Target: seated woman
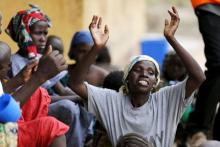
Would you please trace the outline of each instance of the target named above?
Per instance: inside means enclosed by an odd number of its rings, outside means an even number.
[[[7,32],[12,39],[16,42],[19,48],[17,53],[11,56],[12,75],[16,77],[18,74],[26,65],[29,66],[28,64],[37,64],[31,62],[39,62],[35,60],[39,60],[42,61],[43,55],[46,52],[45,49],[47,38],[48,30],[50,26],[50,21],[48,18],[38,7],[31,5],[30,9],[18,12],[11,20],[7,28]],[[74,103],[69,100],[65,100],[61,99],[61,100],[54,103],[49,106],[49,115],[54,117],[61,121],[70,127],[69,131],[65,134],[67,143],[70,147],[75,145],[76,146],[83,147],[84,135],[87,130],[86,127],[90,124],[84,123],[85,127],[80,124],[82,123],[77,123],[80,118],[80,113],[78,105]],[[43,77],[39,77],[34,80],[40,80],[36,82],[40,82],[44,88],[48,88],[56,84],[67,72],[66,70],[57,70],[56,74],[50,77],[50,79],[44,80],[44,83],[41,83]],[[56,62],[60,59],[59,63],[65,61],[62,55],[56,51],[54,52],[57,57]],[[46,100],[42,99],[48,104],[47,97],[49,97],[45,90],[41,88],[39,93],[46,97]],[[50,68],[58,68],[50,65],[49,66],[50,62],[45,62],[46,66],[48,65],[48,68],[45,69],[45,71],[49,72]],[[31,113],[27,115],[32,115],[32,114],[31,111],[27,111],[24,113]],[[26,79],[26,83],[30,81]],[[25,103],[21,101],[22,105]],[[29,56],[33,54],[35,56]],[[34,69],[36,71],[36,65]],[[32,104],[35,104],[34,100]],[[27,109],[30,110],[30,107]],[[40,59],[37,57],[41,57]]]

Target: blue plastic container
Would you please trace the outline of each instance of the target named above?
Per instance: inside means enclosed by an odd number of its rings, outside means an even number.
[[[21,114],[21,111],[19,105],[14,99],[11,95],[7,94],[3,94],[0,98],[0,122],[4,123],[9,122],[18,122],[16,121],[20,118]]]
[[[141,46],[141,54],[150,56],[152,57],[157,61],[160,66],[161,69],[163,62],[165,56],[168,51],[168,44],[165,38],[159,37],[161,38],[151,38],[147,39],[147,38],[142,40],[140,44]]]

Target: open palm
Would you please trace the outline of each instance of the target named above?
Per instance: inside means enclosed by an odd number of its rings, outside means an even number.
[[[102,27],[102,18],[97,16],[93,16],[92,21],[90,24],[89,29],[91,33],[94,43],[95,47],[99,49],[102,49],[105,45],[109,37],[109,31],[107,26],[106,24],[103,32]]]
[[[170,13],[171,18],[170,23],[166,18],[165,21],[164,35],[167,39],[169,37],[173,37],[178,27],[180,20],[178,13],[175,7],[172,7],[172,11],[168,10],[169,15]]]

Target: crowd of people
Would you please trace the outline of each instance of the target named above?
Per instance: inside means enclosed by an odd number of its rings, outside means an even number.
[[[199,28],[204,40],[207,71],[203,72],[199,65],[174,36],[181,21],[177,10],[174,6],[168,12],[170,19],[165,19],[164,36],[174,50],[166,55],[162,69],[158,64],[156,60],[147,55],[139,55],[132,57],[123,71],[111,64],[111,58],[109,50],[106,44],[109,38],[109,27],[102,24],[102,18],[94,15],[89,26],[89,31],[83,30],[74,33],[70,45],[68,57],[76,62],[67,64],[63,54],[64,46],[61,37],[54,35],[48,35],[51,24],[50,18],[36,5],[30,5],[30,9],[18,11],[11,19],[5,31],[18,46],[18,51],[12,55],[10,45],[0,40],[0,112],[8,105],[2,98],[6,92],[15,102],[16,107],[8,110],[7,117],[0,113],[0,146],[5,147],[9,146],[28,147],[107,147],[111,146],[118,147],[173,147],[220,147],[219,122],[220,110],[216,109],[220,98],[219,89],[219,73],[220,59],[218,51],[220,47],[220,2],[216,0],[191,0],[199,21]],[[6,120],[3,118],[10,118],[16,111],[19,116],[15,118]],[[2,17],[0,13],[0,35],[2,32]]]

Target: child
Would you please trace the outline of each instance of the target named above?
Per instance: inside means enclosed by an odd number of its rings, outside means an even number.
[[[77,63],[73,65],[69,65],[73,67],[72,70],[76,70],[74,68],[83,58],[91,49],[93,42],[92,37],[88,31],[78,31],[80,32],[76,32],[72,38],[68,55],[70,59],[77,61],[75,62]],[[108,71],[98,66],[93,64],[90,68],[88,72],[87,76],[85,80],[89,83],[96,86],[102,87],[104,79],[107,76],[108,72]]]

